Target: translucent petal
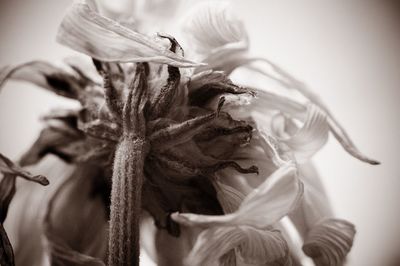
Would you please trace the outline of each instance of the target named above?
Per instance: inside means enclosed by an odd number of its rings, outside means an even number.
[[[187,34],[191,41],[191,44],[199,54],[206,55],[212,54],[222,50],[241,49],[239,50],[247,49],[248,45],[248,38],[243,23],[233,15],[227,2],[213,2],[204,2],[196,6],[189,12],[185,21],[183,30]]]
[[[296,162],[301,164],[306,162],[319,150],[324,146],[328,138],[329,132],[329,126],[327,122],[325,113],[321,110],[317,106],[312,104],[308,104],[307,109],[307,116],[303,125],[296,133],[289,137],[278,137],[283,133],[276,132],[279,141],[286,144],[290,149],[294,156],[296,160]],[[285,130],[283,127],[283,131]]]
[[[60,183],[72,173],[73,167],[62,162],[54,156],[46,156],[43,160],[33,167],[29,167],[29,172],[45,174],[49,178],[51,185],[45,187],[39,186],[31,182],[21,182],[16,184],[18,188],[14,197],[11,203],[7,218],[4,225],[7,231],[11,242],[14,248],[16,265],[43,265],[42,259],[44,254],[44,247],[42,239],[43,229],[43,214],[46,208],[49,196],[57,189]]]
[[[327,219],[315,226],[310,232],[304,243],[303,248],[304,252],[309,256],[313,258],[317,266],[331,266],[342,265],[346,257],[352,246],[354,237],[356,232],[353,224],[343,220],[335,219]]]
[[[267,63],[271,70],[267,70],[263,68],[251,65],[250,69],[260,73],[282,85],[286,88],[296,90],[310,101],[318,106],[326,113],[329,126],[332,133],[345,150],[354,157],[360,160],[374,165],[379,163],[379,162],[368,157],[361,153],[352,141],[344,129],[332,114],[320,97],[302,82],[298,80],[276,64],[265,58],[252,57],[248,55],[242,55],[241,64],[235,66],[237,67],[246,65],[258,61]]]
[[[205,230],[201,232],[196,241],[194,246],[185,261],[185,265],[197,266],[198,265],[213,265],[217,266],[219,258],[240,244],[243,239],[243,233],[235,227],[228,226],[230,227],[213,227]]]
[[[304,184],[304,193],[298,208],[289,215],[296,227],[302,237],[305,238],[309,232],[314,226],[316,224],[325,218],[333,217],[334,215],[328,196],[324,188],[321,180],[315,168],[309,162],[298,166],[300,178]]]
[[[237,210],[241,203],[245,197],[245,195],[231,186],[223,184],[223,183],[216,181],[216,188],[218,201],[219,201],[224,211],[224,213],[231,213]]]
[[[276,171],[262,184],[245,198],[236,212],[229,214],[219,216],[205,215],[199,215],[188,213],[175,213],[171,215],[176,222],[188,225],[210,226],[217,225],[225,226],[230,225],[247,225],[262,229],[266,228],[280,219],[296,207],[302,195],[303,191],[302,183],[297,179],[295,167],[288,163]]]
[[[108,226],[106,210],[101,195],[94,192],[94,185],[95,179],[103,178],[99,169],[90,165],[81,164],[77,167],[72,175],[59,187],[50,200],[48,206],[44,219],[44,231],[45,237],[48,243],[48,250],[51,264],[60,265],[104,265],[103,260],[105,256],[107,244],[107,230]]]
[[[191,67],[199,65],[186,59],[181,56],[170,51],[163,44],[161,38],[151,38],[143,34],[131,30],[112,20],[102,16],[94,11],[89,5],[84,2],[80,1],[74,3],[67,12],[60,26],[57,38],[59,42],[73,49],[86,54],[101,61],[114,62],[143,62],[143,61],[173,65],[179,67]]]
[[[232,226],[220,227],[217,226],[204,230],[199,236],[193,248],[185,261],[187,265],[220,265],[216,262],[235,248],[239,256],[238,260],[242,262],[240,265],[244,264],[249,265],[290,265],[290,259],[288,255],[288,246],[279,231],[275,231],[261,230],[246,226],[240,226],[236,227]]]
[[[280,232],[276,230],[271,231],[265,230],[259,230],[249,227],[242,226],[237,229],[242,230],[243,234],[243,240],[240,244],[238,249],[240,257],[246,264],[255,265],[291,265],[289,254],[289,249],[287,243]]]

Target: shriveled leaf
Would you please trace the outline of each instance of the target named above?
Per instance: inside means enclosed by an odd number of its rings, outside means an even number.
[[[199,65],[182,57],[170,51],[164,46],[159,38],[152,38],[127,28],[118,23],[99,14],[88,5],[93,1],[76,1],[67,12],[60,26],[57,38],[59,42],[73,49],[86,54],[101,61],[110,62],[116,61],[121,62],[149,62],[173,65],[177,67],[191,67]]]

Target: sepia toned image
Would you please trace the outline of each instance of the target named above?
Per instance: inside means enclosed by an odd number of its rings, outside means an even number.
[[[209,266],[291,265],[318,266],[400,266],[400,165],[398,159],[400,128],[400,5],[396,1],[238,0],[57,0],[1,0],[0,9],[0,266],[78,265]]]

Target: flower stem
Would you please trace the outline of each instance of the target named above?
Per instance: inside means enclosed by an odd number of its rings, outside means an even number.
[[[139,138],[127,136],[122,139],[117,148],[115,155],[112,182],[110,226],[108,256],[108,266],[125,265],[123,266],[131,265],[138,266],[140,249],[139,242],[139,224],[141,205],[141,194],[143,182],[143,169],[146,152],[146,142]]]

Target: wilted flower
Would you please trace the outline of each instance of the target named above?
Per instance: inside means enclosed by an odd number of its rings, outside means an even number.
[[[37,165],[36,170],[48,175],[51,183],[48,190],[28,184],[21,187],[20,199],[16,196],[14,218],[22,222],[10,222],[8,231],[14,243],[14,254],[2,225],[15,190],[15,177],[19,176],[47,185],[45,177],[31,175],[1,154],[0,169],[4,176],[0,183],[1,265],[14,265],[14,255],[18,265],[37,265],[46,262],[59,265],[139,265],[139,236],[154,237],[156,250],[151,250],[146,239],[142,239],[143,245],[159,265],[297,265],[307,254],[318,265],[342,265],[352,245],[355,230],[352,224],[334,217],[318,176],[310,163],[310,158],[326,143],[330,131],[347,151],[355,157],[372,164],[378,163],[361,154],[325,106],[307,87],[270,61],[250,54],[247,34],[241,21],[234,16],[225,2],[202,3],[190,11],[183,30],[190,56],[184,57],[184,50],[176,39],[168,34],[146,35],[142,30],[153,28],[146,24],[144,15],[129,16],[126,11],[137,10],[138,5],[126,0],[126,8],[110,7],[107,3],[88,1],[74,3],[67,13],[60,27],[58,41],[89,56],[92,62],[68,58],[62,67],[39,61],[0,69],[0,87],[8,79],[27,81],[80,103],[80,109],[57,110],[43,117],[46,124],[38,139],[19,161],[20,166]],[[230,79],[231,72],[245,68],[261,73],[286,88],[299,91],[307,101],[294,100],[287,95],[274,93],[261,86],[249,86],[244,79],[239,86]],[[291,231],[281,222],[284,217],[294,225],[304,244],[300,246],[292,242]],[[150,215],[157,229],[155,235],[149,234],[146,213]],[[50,158],[50,153],[60,159]],[[270,68],[261,67],[265,62]]]

